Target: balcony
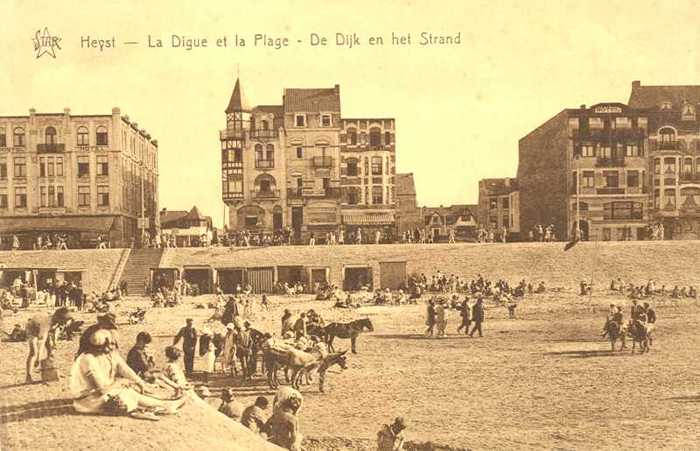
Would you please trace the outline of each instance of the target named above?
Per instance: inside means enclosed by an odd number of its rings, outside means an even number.
[[[680,183],[683,184],[700,184],[700,174],[681,174],[680,177]]]
[[[595,165],[597,167],[625,167],[625,161],[624,157],[619,157],[607,158],[597,157]]]
[[[329,156],[314,156],[312,160],[312,164],[314,168],[331,168],[333,163],[333,159]]]
[[[680,146],[678,141],[666,141],[658,142],[657,140],[656,145],[656,149],[661,150],[680,150]]]
[[[245,137],[245,133],[243,129],[239,129],[228,129],[220,130],[220,141],[229,140],[243,140]]]
[[[49,144],[37,144],[37,153],[50,153],[65,152],[65,144],[61,143],[53,143]]]
[[[250,131],[250,135],[251,139],[274,139],[278,137],[278,130],[255,129]]]
[[[601,195],[625,194],[625,190],[624,188],[616,187],[605,187],[603,188],[597,188],[596,190],[596,194]]]
[[[255,161],[255,168],[258,169],[273,169],[274,167],[274,159],[261,159]]]
[[[611,140],[640,140],[646,138],[646,131],[642,128],[623,128],[615,129],[611,128],[609,129],[589,129],[587,130],[573,129],[571,137],[574,139],[589,140],[597,141],[602,140],[608,141]]]
[[[272,199],[279,198],[280,196],[279,191],[276,189],[270,189],[266,190],[263,190],[255,191],[253,196],[257,199]]]

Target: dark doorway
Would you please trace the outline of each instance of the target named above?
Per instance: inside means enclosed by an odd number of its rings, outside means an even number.
[[[282,229],[283,225],[282,213],[280,212],[276,212],[274,213],[273,214],[273,229],[274,231],[278,231]]]
[[[283,283],[293,284],[299,282],[304,283],[306,278],[305,270],[303,266],[277,266],[277,281]]]
[[[78,286],[81,284],[82,280],[82,272],[80,271],[65,271],[64,273],[63,271],[64,280],[69,283],[72,283]]]
[[[396,290],[404,286],[406,279],[406,262],[380,262],[380,284],[382,289],[388,288],[392,290]]]
[[[211,272],[210,268],[185,268],[183,272],[183,279],[191,285],[193,295],[204,294],[212,293]]]
[[[312,285],[319,284],[328,284],[328,268],[315,268],[311,270],[311,281]]]
[[[38,270],[37,273],[37,281],[36,279],[37,290],[46,290],[54,285],[56,278],[56,270]]]
[[[243,269],[218,269],[218,279],[219,287],[223,293],[228,294],[234,294],[236,287],[240,284],[243,288],[244,280],[244,273]]]
[[[345,268],[343,286],[344,290],[349,291],[358,291],[365,287],[369,290],[373,290],[372,267],[353,267],[351,268]]]
[[[292,207],[292,226],[294,234],[294,238],[297,242],[301,240],[301,233],[303,222],[303,207]]]

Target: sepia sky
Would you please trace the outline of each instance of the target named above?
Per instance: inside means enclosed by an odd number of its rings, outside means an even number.
[[[61,112],[69,106],[74,114],[110,113],[115,105],[160,141],[160,207],[188,209],[195,204],[221,227],[223,214],[220,190],[218,130],[225,127],[224,113],[239,66],[243,90],[251,104],[281,104],[282,88],[330,87],[340,83],[342,112],[345,117],[396,117],[397,172],[414,172],[419,206],[476,202],[480,178],[516,176],[518,139],[564,108],[606,101],[627,101],[632,80],[641,80],[642,84],[698,84],[698,2],[608,1],[393,1],[357,0],[350,2],[286,1],[112,1],[97,2],[5,0],[0,4],[3,20],[0,36],[0,53],[4,62],[0,77],[0,115],[23,115],[33,106],[39,112]],[[31,37],[43,26],[62,38],[56,59],[35,57]],[[461,46],[419,46],[420,32],[451,35],[461,32]],[[209,48],[188,50],[169,48],[172,34],[209,39]],[[255,47],[250,39],[255,32],[291,40],[290,47],[280,49]],[[97,39],[116,39],[116,49],[80,49],[81,35]],[[357,33],[363,42],[356,48],[335,47],[335,33]],[[246,47],[216,48],[216,37],[245,36]],[[391,46],[391,32],[412,34],[412,46]],[[328,47],[308,46],[310,32],[328,37]],[[148,35],[164,40],[165,49],[149,49],[146,45]],[[368,46],[369,36],[384,36],[384,46]],[[139,47],[124,47],[123,41],[139,41]]]

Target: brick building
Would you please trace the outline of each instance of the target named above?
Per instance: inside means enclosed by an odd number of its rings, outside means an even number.
[[[481,227],[497,232],[507,228],[509,239],[518,239],[520,231],[519,194],[518,180],[514,178],[488,178],[479,181],[479,197],[477,213],[478,222]]]
[[[282,105],[249,107],[238,79],[226,110],[227,128],[220,131],[222,159],[222,188],[223,200],[229,208],[228,230],[246,230],[257,232],[274,233],[288,227],[296,240],[306,242],[312,234],[318,242],[323,242],[327,233],[345,230],[347,234],[361,228],[365,237],[370,230],[380,229],[393,234],[395,226],[394,183],[395,168],[394,119],[341,119],[340,87],[317,89],[284,89]]]
[[[700,106],[700,86],[643,86],[638,80],[632,84],[629,106],[633,108],[646,109],[649,115],[648,132],[650,179],[650,216],[652,221],[664,224],[665,239],[700,239],[700,118],[697,113]]]
[[[401,234],[409,230],[413,230],[424,226],[420,208],[418,207],[417,198],[413,173],[407,173],[403,174],[396,174],[395,179],[395,191],[396,217],[398,233]]]
[[[649,218],[648,158],[646,144],[648,117],[648,111],[617,103],[600,103],[589,108],[565,109],[520,140],[518,178],[520,193],[520,227],[523,234],[527,233],[538,224],[553,224],[557,238],[572,238],[576,219],[580,215],[581,232],[584,239],[609,240],[644,239]]]
[[[0,116],[0,235],[3,247],[11,246],[12,235],[19,237],[21,248],[32,249],[39,236],[53,240],[57,234],[65,236],[69,247],[93,246],[99,234],[109,239],[112,247],[122,247],[140,241],[141,233],[138,219],[144,216],[147,221],[145,231],[151,234],[159,233],[158,204],[158,142],[126,116],[121,116],[120,108],[113,108],[111,114],[71,115],[69,108],[62,113],[38,113],[32,108],[27,116]]]

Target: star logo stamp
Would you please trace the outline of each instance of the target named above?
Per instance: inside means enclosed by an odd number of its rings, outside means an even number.
[[[37,30],[33,39],[35,53],[37,60],[44,55],[48,55],[56,59],[56,50],[61,50],[60,44],[61,38],[50,33],[47,27],[42,30]]]

